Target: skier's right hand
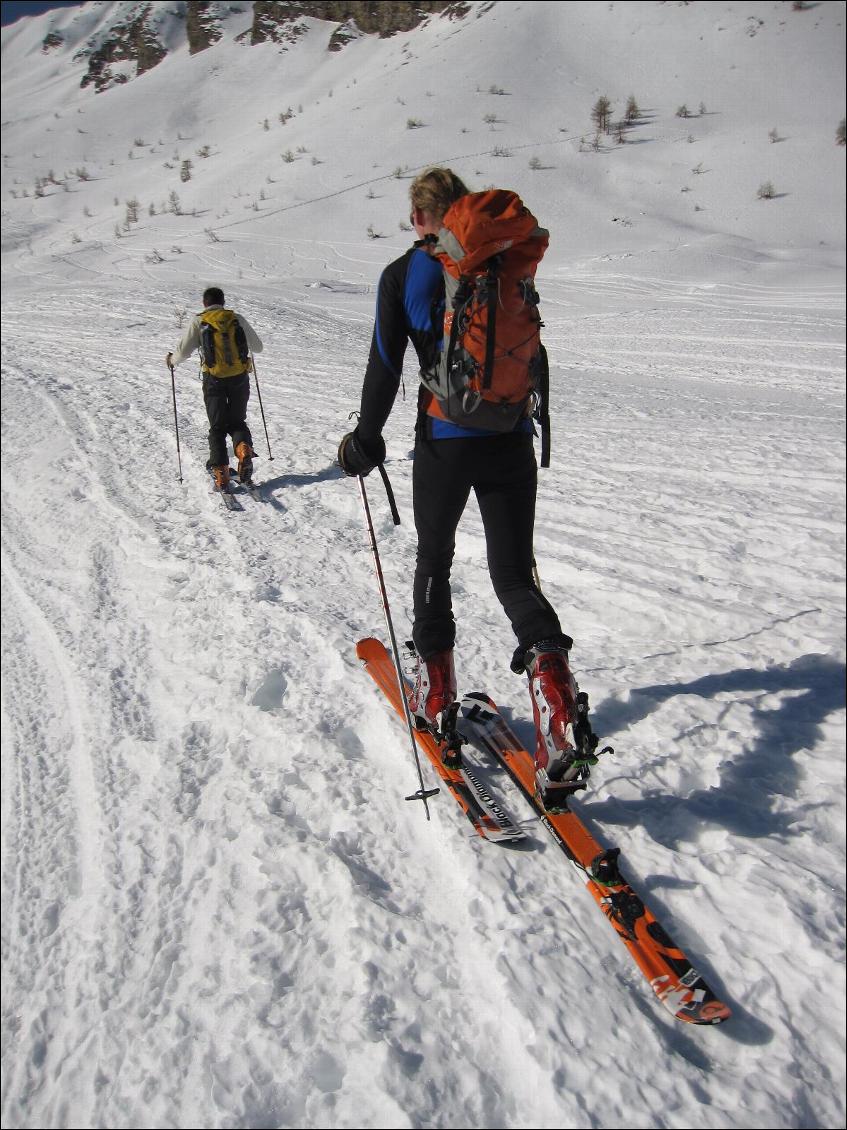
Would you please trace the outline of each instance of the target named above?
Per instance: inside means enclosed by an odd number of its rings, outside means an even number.
[[[358,433],[358,427],[352,432],[347,434],[342,438],[338,450],[338,462],[345,474],[352,477],[368,475],[375,467],[384,461],[386,453],[385,443],[381,436],[374,440],[369,440],[366,445]]]

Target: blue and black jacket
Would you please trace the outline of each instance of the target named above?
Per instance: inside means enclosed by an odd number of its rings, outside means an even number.
[[[364,443],[376,440],[380,435],[391,411],[400,384],[405,354],[409,341],[415,347],[420,370],[433,369],[442,345],[445,291],[441,264],[417,244],[385,268],[378,285],[375,323],[369,358],[362,391],[358,431]],[[421,386],[418,399],[419,427],[425,429],[424,436],[432,439],[482,436],[498,434],[486,430],[462,427],[426,413],[432,395]],[[520,430],[532,430],[530,422],[524,419],[519,425]]]

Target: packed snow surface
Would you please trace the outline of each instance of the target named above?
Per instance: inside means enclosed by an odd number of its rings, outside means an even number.
[[[3,807],[3,1127],[826,1128],[844,1126],[844,151],[834,140],[843,109],[845,4],[482,3],[388,39],[360,35],[338,53],[325,50],[334,25],[304,19],[299,39],[248,47],[250,5],[213,5],[224,35],[209,51],[188,55],[181,3],[153,6],[168,58],[143,75],[95,94],[79,52],[144,5],[94,3],[25,20],[3,31]],[[407,183],[431,163],[450,163],[473,187],[514,187],[552,235],[538,281],[552,370],[553,460],[539,480],[535,549],[542,585],[575,642],[571,665],[592,702],[595,728],[617,751],[598,765],[578,811],[601,842],[618,845],[630,881],[734,1013],[720,1028],[685,1027],[665,1012],[529,807],[481,753],[470,753],[529,836],[523,849],[481,842],[445,792],[423,808],[403,800],[418,784],[406,733],[355,660],[357,639],[387,634],[358,489],[333,463],[360,393],[380,269],[409,245]],[[183,482],[179,482],[173,393],[164,358],[211,283],[250,319],[266,345],[256,360],[268,439],[254,390],[250,411],[265,497],[229,514],[209,489],[205,416],[195,364],[177,369],[175,395]],[[515,641],[489,586],[480,516],[472,501],[461,526],[453,574],[460,690],[490,692],[525,742],[533,741],[528,692],[507,667]],[[389,473],[404,521],[395,529],[377,476],[366,480],[397,636],[408,639],[414,553],[410,474],[417,377],[411,360],[386,433]],[[631,94],[641,111],[622,145],[604,134],[594,147],[590,108],[605,93],[620,115]]]

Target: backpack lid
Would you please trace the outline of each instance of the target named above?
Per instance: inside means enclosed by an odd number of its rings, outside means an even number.
[[[549,243],[549,232],[538,225],[538,221],[525,206],[517,194],[509,190],[490,190],[483,192],[466,194],[454,202],[445,214],[433,253],[453,277],[474,273],[485,261],[518,245],[526,245],[524,252],[529,262],[539,263]]]

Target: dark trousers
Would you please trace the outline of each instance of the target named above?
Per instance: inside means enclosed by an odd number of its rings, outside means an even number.
[[[234,377],[218,378],[207,374],[203,375],[203,395],[210,426],[209,434],[210,466],[221,466],[228,463],[227,434],[232,436],[233,450],[243,440],[252,448],[252,437],[246,422],[246,413],[250,392],[249,373]]]
[[[414,513],[418,542],[414,589],[414,615],[413,638],[418,653],[424,658],[455,645],[455,623],[451,604],[450,573],[455,547],[455,533],[472,489],[476,494],[485,533],[488,567],[494,589],[509,619],[520,646],[526,649],[539,641],[562,633],[557,615],[533,581],[533,541],[537,469],[531,434],[523,433],[483,437],[430,440],[419,434],[416,440],[413,473]]]

